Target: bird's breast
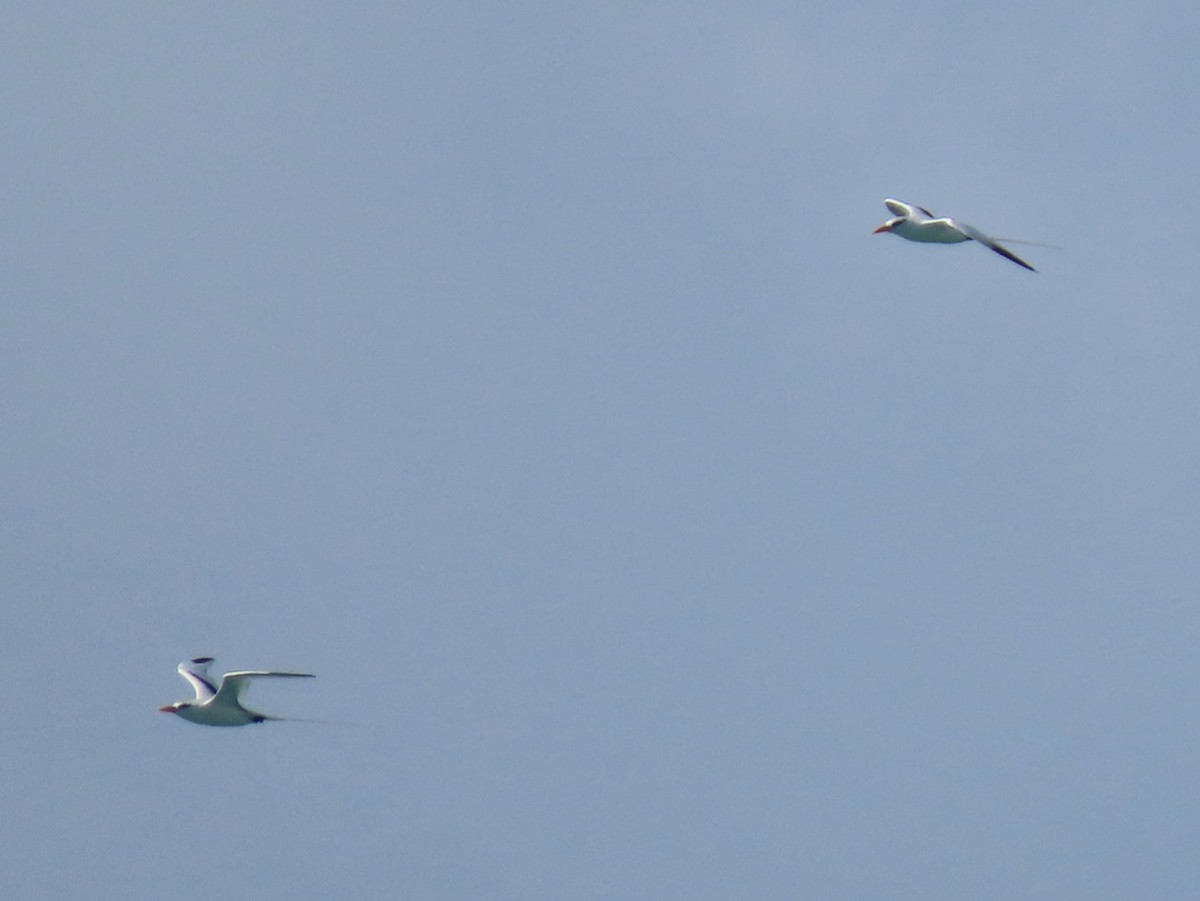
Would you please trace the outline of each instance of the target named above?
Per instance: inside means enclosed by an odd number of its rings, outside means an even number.
[[[893,228],[894,233],[908,240],[923,243],[942,243],[947,244],[958,243],[970,240],[969,236],[960,231],[947,221],[935,221],[916,223],[906,221]]]

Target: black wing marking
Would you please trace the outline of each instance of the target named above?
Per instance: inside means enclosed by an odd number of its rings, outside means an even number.
[[[1004,257],[1014,262],[1030,271],[1036,272],[1036,269],[1003,247],[994,243],[986,245],[995,252]]]

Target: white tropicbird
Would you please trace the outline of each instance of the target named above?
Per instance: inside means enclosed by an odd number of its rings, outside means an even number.
[[[926,209],[890,198],[883,201],[895,216],[875,229],[873,233],[890,232],[913,242],[951,244],[974,240],[1002,256],[1031,271],[1037,270],[976,228],[960,221],[945,217],[937,217]]]
[[[285,718],[271,716],[242,707],[241,697],[253,679],[269,677],[314,677],[314,674],[302,673],[259,671],[237,671],[224,674],[219,689],[210,681],[207,671],[214,658],[199,657],[179,664],[178,671],[195,689],[196,697],[193,701],[178,701],[160,708],[160,712],[174,713],[191,722],[211,726],[238,726]]]

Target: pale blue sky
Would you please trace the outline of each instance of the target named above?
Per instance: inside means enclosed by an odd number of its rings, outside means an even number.
[[[1200,13],[1190,4],[868,3],[352,3],[8,3],[0,21],[0,90],[6,122],[0,373],[2,448],[0,896],[18,898],[798,899],[1184,898],[1200,883],[1197,758],[1200,316],[1195,273]],[[315,671],[316,681],[255,687],[262,710],[357,723],[206,730],[154,712],[188,692],[173,667],[197,653],[216,656],[215,670],[267,667]],[[1021,249],[1035,275],[975,246],[927,247],[872,234],[892,195],[1004,235],[1064,245]]]

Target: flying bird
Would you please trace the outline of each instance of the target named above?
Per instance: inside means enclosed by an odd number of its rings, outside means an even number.
[[[239,726],[284,718],[267,715],[242,706],[241,699],[252,680],[267,677],[278,678],[315,677],[308,673],[257,671],[237,671],[224,674],[220,686],[215,686],[208,676],[208,668],[213,661],[212,657],[198,657],[179,664],[177,672],[194,687],[196,698],[191,701],[178,701],[160,708],[160,712],[174,713],[192,723],[214,726]]]
[[[890,198],[883,201],[894,216],[875,229],[873,233],[890,232],[913,242],[951,244],[974,240],[1007,259],[1031,271],[1037,270],[975,227],[947,217],[937,217],[926,209]]]

